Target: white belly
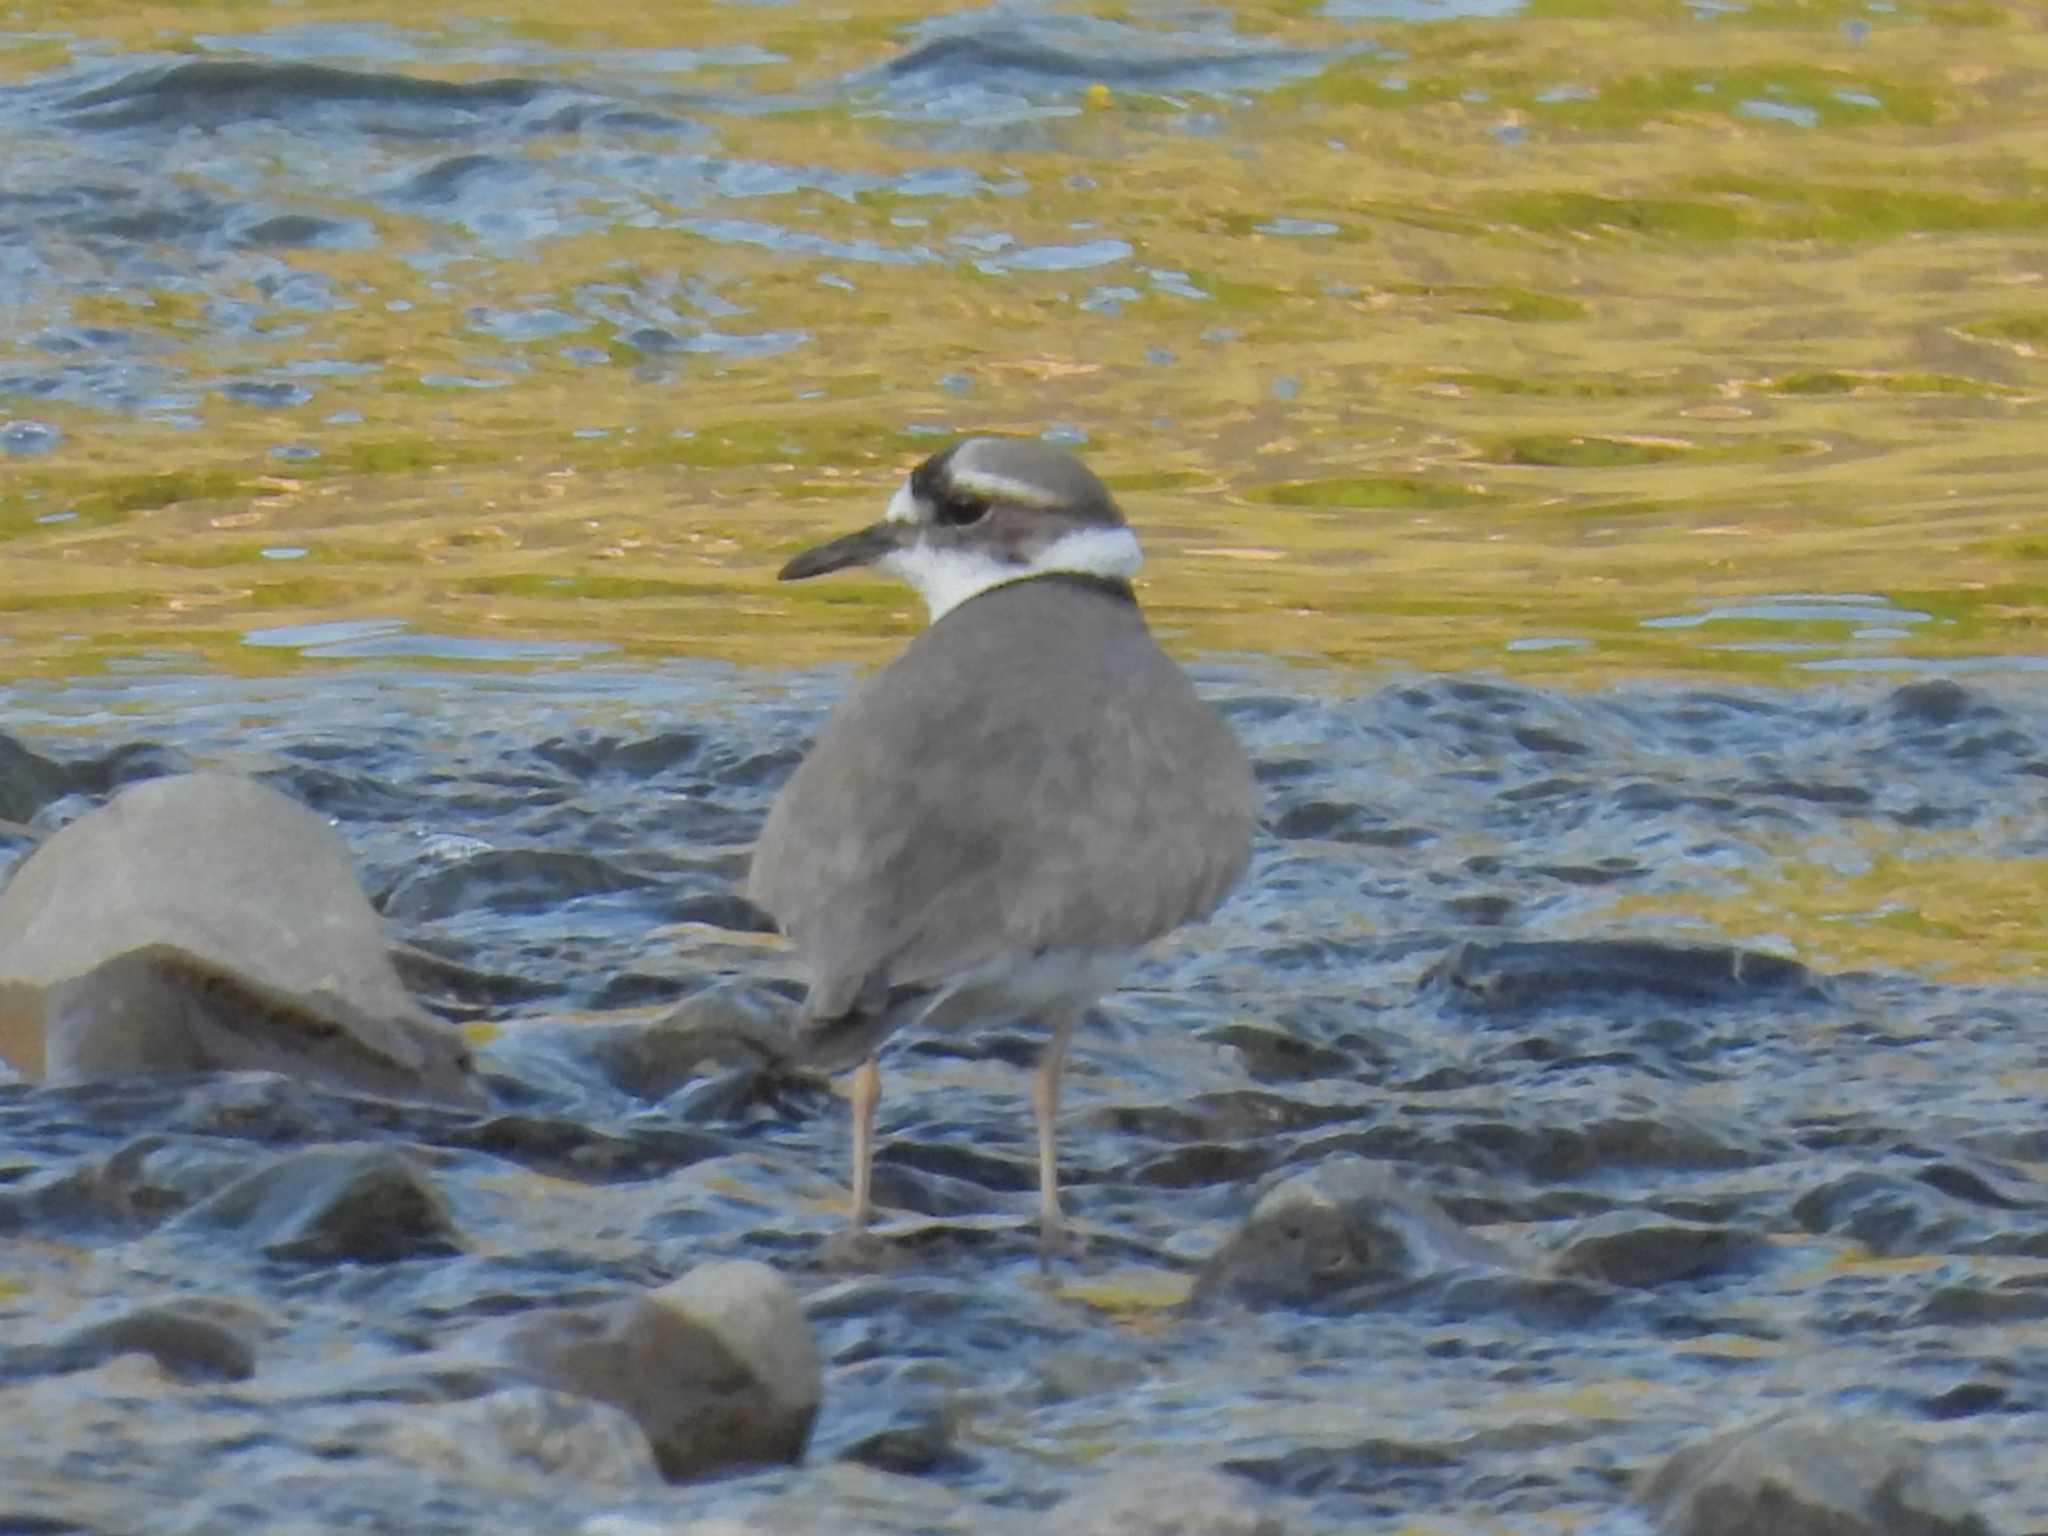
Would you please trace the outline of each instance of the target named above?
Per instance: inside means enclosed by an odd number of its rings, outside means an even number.
[[[920,1023],[941,1028],[1007,1018],[1052,1021],[1064,1014],[1079,1012],[1119,985],[1134,959],[1134,954],[1083,950],[1062,950],[1033,955],[1004,956],[948,980],[922,1013]]]

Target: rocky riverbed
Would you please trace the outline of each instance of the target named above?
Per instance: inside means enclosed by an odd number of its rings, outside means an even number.
[[[2041,992],[2029,979],[1944,979],[1673,918],[1666,897],[1737,900],[1793,860],[1856,871],[1940,843],[1930,869],[2039,856],[2048,835],[2048,707],[2024,687],[1936,682],[1801,691],[1640,685],[1570,694],[1452,675],[1370,679],[1245,667],[1198,674],[1255,752],[1265,805],[1254,871],[1215,922],[1164,944],[1077,1040],[1060,1147],[1084,1257],[1042,1277],[1036,1262],[1026,1077],[1036,1041],[1022,1028],[903,1039],[887,1057],[877,1184],[888,1243],[876,1268],[836,1268],[826,1242],[844,1218],[845,1107],[829,1086],[778,1061],[778,1024],[797,988],[788,958],[736,891],[753,830],[844,676],[682,668],[509,678],[346,671],[261,681],[137,677],[6,695],[0,806],[13,863],[127,786],[195,768],[251,776],[332,821],[395,944],[396,974],[473,1049],[475,1102],[407,1103],[298,1070],[130,1071],[0,1088],[1,1526],[42,1531],[1290,1530],[1716,1529],[1700,1475],[1808,1477],[1812,1500],[1874,1499],[1848,1530],[2048,1529],[2039,1451],[2048,1288]],[[809,1434],[698,1463],[709,1414],[747,1392],[754,1423],[794,1408]],[[711,1344],[743,1312],[761,1349],[746,1375]],[[193,841],[182,922],[227,864]],[[1793,1419],[1731,1447],[1708,1439],[1782,1412]],[[106,910],[147,904],[112,865]],[[682,1362],[633,1389],[634,1359]],[[17,1016],[8,1054],[39,1071]]]

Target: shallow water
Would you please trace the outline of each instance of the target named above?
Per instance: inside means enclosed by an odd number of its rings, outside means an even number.
[[[490,1131],[252,1082],[0,1093],[0,1378],[10,1382],[9,1513],[98,1529],[273,1531],[287,1495],[309,1529],[531,1529],[742,1508],[779,1530],[857,1507],[882,1528],[983,1531],[1082,1490],[1092,1467],[1174,1450],[1291,1496],[1300,1528],[1634,1528],[1626,1476],[1694,1435],[1785,1404],[1872,1414],[1928,1440],[2003,1529],[2042,1529],[2043,1051],[2038,1039],[2048,723],[2041,687],[2046,40],[2016,5],[1351,2],[1081,11],[755,6],[438,9],[28,6],[0,51],[0,728],[75,762],[81,791],[188,761],[260,772],[336,819],[400,936],[476,971],[422,983],[478,1037],[509,1118]],[[1077,1044],[1061,1149],[1093,1257],[1047,1289],[1031,1264],[1026,1035],[906,1042],[888,1066],[880,1197],[932,1221],[906,1274],[846,1280],[814,1265],[842,1207],[844,1110],[826,1094],[627,1093],[589,1043],[714,980],[788,984],[789,963],[730,898],[763,808],[849,672],[882,659],[916,620],[906,593],[853,579],[777,590],[767,575],[800,542],[871,516],[903,468],[955,431],[985,427],[1072,442],[1112,479],[1148,546],[1147,611],[1255,749],[1267,804],[1254,873],[1216,923],[1166,944]],[[735,1253],[769,1257],[803,1287],[833,1362],[810,1469],[677,1492],[526,1474],[467,1448],[461,1375],[434,1362],[470,1325],[551,1302],[600,1300]],[[1358,1312],[1175,1310],[1266,1181],[1346,1151],[1385,1160],[1533,1264],[1592,1219],[1686,1217],[1764,1245],[1564,1317],[1510,1287],[1432,1286]],[[365,1136],[419,1147],[467,1242],[458,1257],[327,1268],[267,1258],[184,1217],[211,1180],[306,1144]],[[1463,943],[1617,935],[1737,942],[1795,954],[1829,978],[1821,999],[1677,1002],[1606,990],[1490,1010],[1427,974]],[[258,1341],[252,1380],[180,1386],[118,1359],[67,1375],[23,1349],[130,1305],[212,1296]],[[925,1474],[849,1482],[845,1455],[944,1425]],[[169,1139],[142,1217],[113,1199],[152,1136]]]
[[[1596,980],[1551,987],[1429,974],[1464,943],[1582,936],[1715,937],[1668,907],[1770,878],[1790,845],[1853,876],[1876,846],[1938,834],[1952,859],[2038,861],[2047,842],[2048,709],[2022,685],[1782,690],[1639,685],[1576,693],[1427,675],[1376,683],[1246,666],[1202,675],[1254,750],[1268,801],[1252,876],[1215,922],[1163,946],[1077,1040],[1061,1140],[1064,1176],[1092,1252],[1046,1285],[1034,1263],[1026,1030],[904,1041],[888,1059],[877,1195],[906,1224],[909,1267],[869,1278],[819,1268],[820,1245],[843,1219],[844,1107],[819,1091],[619,1085],[591,1031],[649,1024],[667,1003],[715,980],[774,984],[789,968],[728,896],[757,820],[842,675],[677,666],[658,674],[599,669],[488,682],[420,672],[18,688],[4,702],[28,736],[116,778],[193,761],[256,772],[336,817],[401,936],[474,972],[438,1002],[471,1019],[501,1115],[367,1107],[261,1080],[7,1093],[0,1100],[14,1414],[9,1508],[101,1526],[154,1490],[179,1493],[146,1530],[275,1529],[242,1488],[287,1485],[310,1528],[453,1530],[751,1510],[770,1529],[830,1528],[852,1457],[896,1469],[857,1488],[877,1529],[981,1531],[1071,1494],[1121,1457],[1178,1452],[1291,1496],[1293,1530],[1399,1517],[1421,1531],[1481,1531],[1541,1518],[1627,1531],[1626,1477],[1701,1431],[1790,1404],[1873,1416],[1922,1436],[2006,1530],[2048,1521],[2037,1465],[2048,1162],[2039,1127],[2039,988],[1841,967],[1816,987],[1662,997]],[[438,1354],[507,1312],[623,1294],[711,1256],[767,1256],[806,1294],[832,1364],[809,1469],[661,1493],[558,1474],[539,1484],[461,1441],[466,1379]],[[1264,1183],[1346,1152],[1383,1160],[1538,1271],[1595,1223],[1681,1218],[1721,1232],[1701,1272],[1642,1286],[1549,1287],[1452,1271],[1334,1311],[1228,1306],[1192,1321],[1178,1307]],[[362,1138],[414,1147],[452,1205],[463,1251],[376,1265],[295,1263],[205,1225],[192,1203],[225,1178],[310,1144]],[[31,1368],[25,1349],[136,1304],[198,1296],[228,1310],[257,1340],[249,1381],[178,1386],[112,1361],[71,1375]],[[218,1493],[185,1483],[202,1457]]]

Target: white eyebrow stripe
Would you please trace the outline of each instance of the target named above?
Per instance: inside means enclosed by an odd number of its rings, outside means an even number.
[[[990,501],[1037,507],[1050,507],[1060,504],[1062,497],[1044,486],[956,463],[951,468],[949,478],[954,486]]]

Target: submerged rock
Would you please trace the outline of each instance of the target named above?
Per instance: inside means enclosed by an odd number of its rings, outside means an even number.
[[[367,1452],[402,1458],[433,1479],[462,1478],[483,1486],[583,1484],[592,1490],[662,1485],[647,1439],[629,1416],[614,1405],[579,1396],[519,1384],[470,1399],[441,1405],[417,1404],[403,1416],[367,1415],[354,1444]]]
[[[233,1311],[186,1299],[160,1305],[139,1307],[105,1321],[81,1327],[48,1344],[25,1346],[0,1355],[0,1375],[58,1374],[94,1369],[123,1355],[148,1355],[168,1378],[185,1383],[247,1380],[257,1364],[254,1346],[245,1330],[219,1314]]]
[[[263,1069],[348,1091],[454,1103],[480,1102],[466,1046],[458,1032],[414,1003],[391,962],[383,923],[362,892],[345,843],[324,820],[278,792],[240,776],[206,773],[157,779],[135,785],[54,835],[17,868],[0,897],[0,1014],[41,1021],[45,1080],[60,1084],[134,1072]]]
[[[1738,1428],[1681,1449],[1647,1476],[1638,1493],[1665,1536],[1906,1536],[1991,1536],[1992,1529],[1961,1491],[1938,1472],[1922,1447],[1873,1425],[1818,1417],[1780,1415]]]
[[[1634,1211],[1619,1211],[1591,1218],[1575,1229],[1556,1258],[1554,1272],[1622,1287],[1648,1288],[1728,1270],[1752,1262],[1770,1249],[1769,1241],[1760,1233],[1726,1225],[1687,1221]]]
[[[123,742],[98,755],[66,759],[52,758],[0,731],[0,820],[17,824],[30,822],[53,802],[73,793],[103,797],[120,785],[165,774],[187,771],[189,759],[174,749],[147,742]]]
[[[602,1307],[544,1311],[520,1319],[505,1339],[505,1355],[511,1367],[541,1387],[616,1405],[631,1415],[645,1434],[664,1477],[676,1481],[801,1458],[822,1397],[822,1365],[809,1323],[790,1288],[775,1271],[758,1262],[738,1260],[703,1264],[656,1292]]]
[[[1654,940],[1569,940],[1532,942],[1465,943],[1427,970],[1422,985],[1441,991],[1464,1006],[1490,1012],[1510,1012],[1636,993],[1681,1004],[1726,1004],[1769,998],[1776,1001],[1821,1002],[1828,996],[1823,980],[1799,962],[1777,955],[1725,946],[1672,944]]]
[[[1264,1194],[1243,1225],[1203,1267],[1193,1295],[1197,1303],[1227,1296],[1262,1304],[1326,1304],[1361,1301],[1431,1275],[1453,1269],[1512,1270],[1517,1267],[1509,1250],[1468,1232],[1425,1195],[1407,1187],[1385,1166],[1346,1155],[1282,1181]]]
[[[642,1099],[661,1100],[686,1085],[709,1079],[737,1078],[749,1084],[763,1074],[787,1074],[796,1060],[795,1007],[786,1000],[757,988],[718,984],[690,995],[653,1023],[582,1030],[587,1050],[616,1088]]]
[[[1244,1481],[1199,1465],[1163,1460],[1105,1472],[1075,1490],[1046,1516],[1043,1529],[1058,1536],[1282,1536],[1285,1527],[1274,1498]]]
[[[60,764],[7,735],[0,732],[0,818],[12,822],[26,822],[51,801],[69,790],[69,776]]]
[[[312,1147],[290,1154],[226,1187],[179,1218],[183,1227],[234,1231],[273,1259],[377,1263],[454,1254],[464,1247],[445,1198],[405,1154],[391,1146]]]

